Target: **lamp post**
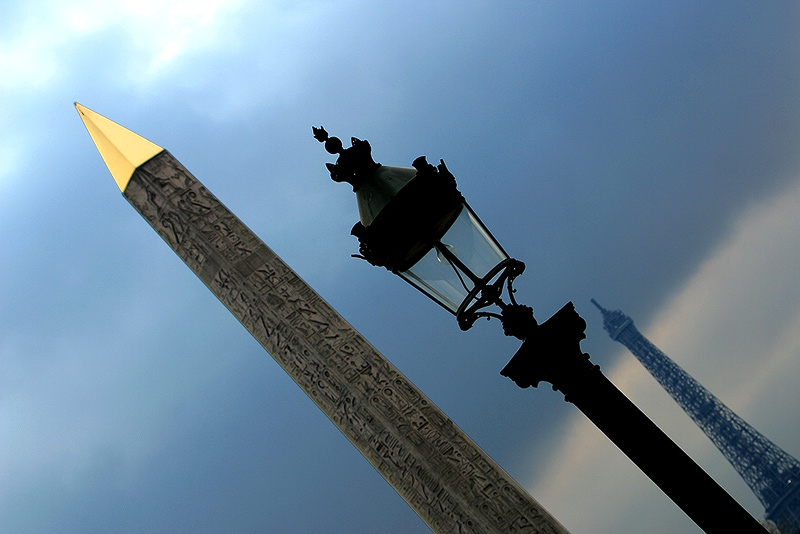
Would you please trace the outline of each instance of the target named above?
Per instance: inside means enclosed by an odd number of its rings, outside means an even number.
[[[360,219],[351,230],[360,242],[358,257],[395,273],[456,316],[459,326],[467,331],[479,317],[499,318],[505,333],[524,342],[500,373],[524,388],[548,382],[574,404],[706,533],[762,533],[766,530],[604,376],[580,348],[586,325],[570,302],[545,322],[538,325],[531,307],[516,303],[512,281],[526,268],[523,263],[510,257],[466,202],[443,160],[435,168],[422,155],[408,168],[383,166],[373,161],[368,141],[352,138],[349,149],[321,128],[313,128],[314,137],[325,144],[326,151],[339,156],[335,164],[327,163],[333,181],[350,183],[356,195]],[[487,310],[495,305],[500,312]],[[504,288],[509,302],[503,300]]]

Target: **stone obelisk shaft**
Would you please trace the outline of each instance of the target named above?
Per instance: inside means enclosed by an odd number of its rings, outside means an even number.
[[[299,385],[435,532],[493,533],[498,532],[566,533],[565,529],[536,502],[413,385],[175,159],[166,150],[137,168],[123,193],[125,197]]]
[[[498,466],[222,204],[167,151],[110,120],[76,103],[76,108],[124,196],[192,270],[249,331],[435,532],[567,534],[565,529]]]

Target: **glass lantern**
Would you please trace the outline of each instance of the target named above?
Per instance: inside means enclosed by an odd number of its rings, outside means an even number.
[[[458,191],[455,179],[442,161],[435,168],[422,155],[412,163],[413,168],[383,166],[372,161],[370,143],[353,138],[351,147],[345,150],[338,139],[329,137],[323,128],[314,129],[315,137],[324,143],[328,152],[340,155],[336,164],[327,164],[333,180],[351,183],[356,194],[360,219],[351,231],[360,241],[359,257],[395,273],[456,316],[462,329],[469,329],[479,316],[498,316],[479,310],[492,304],[505,305],[499,300],[503,283],[507,282],[512,301],[510,282],[524,270],[524,264],[509,257]]]

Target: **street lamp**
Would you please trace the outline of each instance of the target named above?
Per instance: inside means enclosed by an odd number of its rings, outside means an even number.
[[[413,161],[412,168],[382,166],[374,161],[368,141],[352,138],[350,147],[345,149],[338,138],[329,136],[322,127],[313,129],[314,137],[324,144],[329,153],[338,155],[336,164],[327,163],[333,181],[351,183],[357,198],[360,220],[352,229],[360,244],[358,257],[397,274],[456,316],[459,326],[466,331],[480,317],[495,317],[501,320],[505,334],[523,340],[522,346],[501,372],[523,388],[549,382],[577,407],[603,432],[705,532],[718,534],[743,533],[764,533],[765,529],[714,481],[607,379],[580,348],[586,325],[570,302],[542,324],[537,324],[531,307],[516,303],[512,283],[524,270],[524,263],[509,257],[457,190],[455,179],[442,160],[436,168],[422,156]],[[501,298],[505,285],[509,302]],[[486,310],[493,305],[500,309],[499,313]]]
[[[369,142],[353,138],[349,149],[344,149],[339,138],[329,136],[323,128],[314,128],[315,138],[324,143],[329,153],[339,155],[337,164],[327,164],[333,180],[351,184],[356,194],[360,220],[350,232],[360,240],[359,257],[374,265],[384,267],[402,278],[456,316],[459,326],[467,331],[479,317],[497,317],[506,321],[516,307],[511,286],[515,277],[524,272],[525,264],[510,257],[467,203],[457,188],[455,179],[442,160],[436,168],[422,156],[416,159],[409,168],[383,166],[373,161]],[[512,304],[506,304],[501,297],[505,284]],[[485,311],[492,304],[500,306],[501,314]]]

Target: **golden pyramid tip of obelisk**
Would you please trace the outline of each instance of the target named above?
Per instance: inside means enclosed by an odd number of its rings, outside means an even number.
[[[131,177],[138,167],[164,150],[164,149],[113,121],[76,102],[74,104],[81,118],[91,137],[118,186],[123,193]]]

